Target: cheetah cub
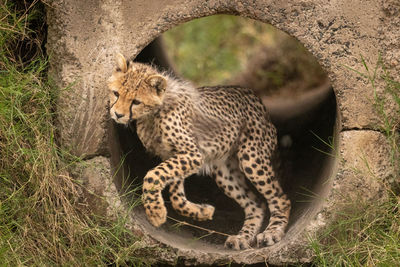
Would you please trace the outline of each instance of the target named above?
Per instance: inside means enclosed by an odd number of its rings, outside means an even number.
[[[148,172],[143,180],[143,193],[142,198],[145,211],[150,223],[157,227],[165,222],[167,213],[161,191],[169,184],[170,200],[174,209],[181,214],[197,220],[211,220],[214,212],[214,207],[210,205],[193,203],[186,199],[184,188],[184,179],[199,172],[211,175],[225,194],[234,200],[244,209],[245,219],[242,228],[237,235],[228,236],[224,246],[238,250],[250,248],[254,243],[259,247],[272,245],[282,239],[288,222],[290,210],[290,202],[277,181],[271,161],[277,146],[276,130],[270,121],[267,111],[259,99],[250,90],[237,87],[224,86],[195,88],[189,84],[159,72],[151,66],[126,60],[122,55],[118,54],[116,67],[108,81],[110,92],[110,116],[118,123],[127,125],[136,119],[137,133],[146,150],[160,156],[163,162]],[[265,215],[266,201],[270,212],[269,223],[265,230],[260,232]],[[266,200],[261,201],[248,187],[247,178]]]

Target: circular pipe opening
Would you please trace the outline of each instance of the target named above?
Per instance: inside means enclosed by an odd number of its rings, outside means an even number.
[[[270,112],[273,121],[278,130],[278,137],[282,162],[280,177],[282,186],[292,202],[291,216],[286,236],[279,244],[283,245],[301,232],[321,207],[321,202],[331,186],[328,180],[334,170],[334,158],[329,155],[334,147],[332,140],[335,139],[336,99],[327,78],[310,90],[300,92],[290,95],[290,90],[280,95],[278,91],[269,96],[265,96],[260,88],[255,89]],[[223,246],[226,236],[218,234],[210,234],[199,227],[227,234],[236,234],[241,228],[244,218],[243,211],[236,202],[224,195],[211,178],[194,175],[185,180],[185,187],[187,198],[193,202],[210,204],[216,207],[213,221],[197,222],[177,214],[169,204],[169,199],[165,197],[168,213],[172,219],[168,219],[167,223],[156,229],[147,222],[143,208],[139,206],[134,209],[135,217],[151,237],[165,244],[182,249],[194,249],[208,253],[218,251],[223,255],[240,253],[224,249]],[[122,193],[141,185],[143,178],[148,170],[154,167],[161,161],[157,158],[147,153],[136,135],[134,126],[128,128],[112,123],[112,129],[116,136],[116,141],[111,144],[112,157],[111,161],[114,168],[117,172],[115,183]],[[142,50],[135,60],[142,62],[151,63],[163,70],[173,71],[173,64],[167,55],[162,39],[157,38]],[[245,69],[238,73],[232,81],[246,87],[254,88],[258,78],[251,77],[253,72],[267,63],[261,60],[253,64],[253,70]],[[183,225],[178,226],[177,221],[185,221],[198,227]],[[258,261],[250,260],[246,263],[253,263]],[[265,224],[269,221],[266,216]]]

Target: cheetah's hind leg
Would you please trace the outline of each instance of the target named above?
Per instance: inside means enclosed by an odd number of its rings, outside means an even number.
[[[183,180],[175,180],[170,186],[169,190],[170,194],[170,200],[173,208],[180,214],[184,216],[192,218],[199,221],[212,220],[215,208],[213,206],[206,204],[197,204],[187,200],[184,190],[184,185]]]
[[[248,187],[243,173],[241,172],[235,159],[229,159],[227,163],[216,166],[213,175],[217,184],[224,192],[228,196],[234,200],[244,209],[245,219],[242,228],[237,235],[233,235],[228,237],[225,243],[225,247],[237,250],[250,248],[253,244],[257,233],[259,233],[260,228],[264,219],[266,206],[261,203],[257,197]]]
[[[288,223],[291,205],[290,201],[281,188],[275,176],[275,174],[270,157],[265,153],[268,151],[268,147],[259,147],[254,143],[249,142],[238,152],[238,156],[240,159],[240,165],[241,169],[259,192],[264,196],[267,201],[270,212],[270,219],[267,228],[261,233],[257,235],[257,247],[270,246],[280,241],[283,237]],[[255,151],[249,148],[256,148]]]

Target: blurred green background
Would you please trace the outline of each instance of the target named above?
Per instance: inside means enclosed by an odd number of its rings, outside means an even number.
[[[199,86],[223,84],[236,84],[244,86],[251,86],[257,93],[269,95],[279,93],[279,89],[286,88],[292,93],[300,92],[311,89],[326,80],[325,74],[314,57],[295,39],[283,32],[268,24],[241,17],[229,15],[216,15],[194,20],[180,25],[168,31],[163,35],[166,51],[177,73]]]

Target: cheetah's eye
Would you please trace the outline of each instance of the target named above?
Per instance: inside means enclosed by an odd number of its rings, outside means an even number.
[[[141,101],[140,101],[136,99],[132,100],[132,105],[137,105],[141,104]]]
[[[117,97],[119,97],[119,93],[117,91],[113,91],[114,95]]]

